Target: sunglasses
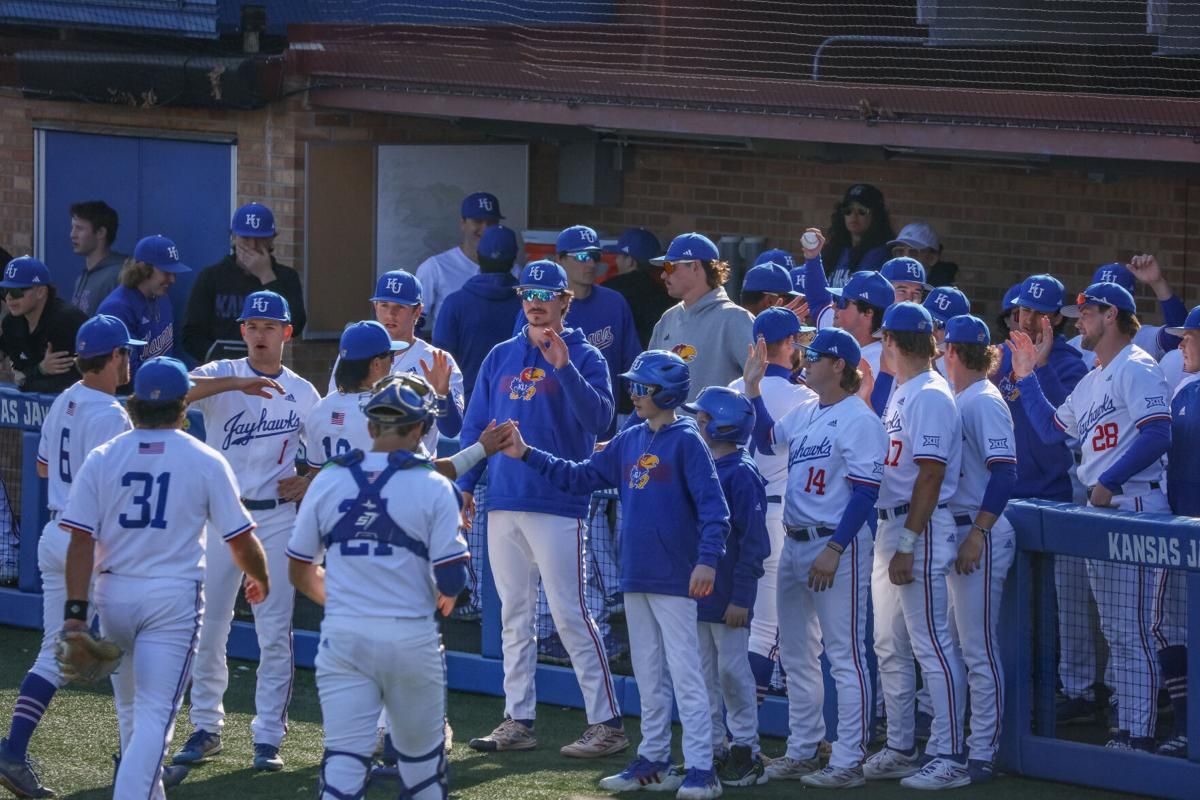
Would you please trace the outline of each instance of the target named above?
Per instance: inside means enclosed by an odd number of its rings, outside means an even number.
[[[805,361],[811,364],[815,363],[824,357],[827,357],[827,354],[822,353],[810,347],[804,347],[802,351]]]
[[[553,290],[543,289],[526,289],[517,291],[518,296],[525,302],[549,302],[559,296],[559,293]]]
[[[868,209],[860,206],[848,206],[842,208],[842,214],[845,216],[870,216],[872,212]]]
[[[677,268],[685,266],[691,266],[701,263],[696,260],[685,260],[683,261],[663,261],[662,266],[663,272],[667,275],[671,275]]]
[[[581,251],[567,254],[579,263],[586,263],[590,261],[600,262],[601,258],[601,254],[594,251]]]
[[[1080,292],[1076,298],[1076,306],[1093,305],[1098,305],[1105,308],[1112,305],[1109,301],[1103,298],[1090,295]]]
[[[633,381],[628,381],[628,393],[633,397],[647,397],[652,396],[660,390],[660,386],[641,383]]]
[[[30,289],[15,288],[3,289],[4,296],[14,300],[22,299],[29,290]]]
[[[929,254],[936,252],[931,248],[917,248],[904,245],[897,245],[890,250],[893,257],[901,257],[910,256],[918,254]]]

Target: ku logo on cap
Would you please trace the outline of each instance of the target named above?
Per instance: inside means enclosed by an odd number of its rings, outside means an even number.
[[[268,300],[264,297],[255,297],[252,302],[252,306],[254,310],[261,313],[267,311],[268,307]]]
[[[542,280],[544,276],[544,271],[540,266],[535,266],[530,268],[530,277],[534,280]]]
[[[172,259],[178,261],[179,257],[178,251],[176,246],[171,246],[167,248],[168,256]]]
[[[478,199],[478,204],[480,209],[488,211],[493,211],[493,205],[490,199],[486,197],[482,197]]]
[[[1033,283],[1029,289],[1029,294],[1036,299],[1040,299],[1044,293],[1044,287],[1039,283]]]
[[[580,231],[580,234],[583,239],[589,242],[595,242],[596,238],[595,234],[590,230],[585,229]]]
[[[913,264],[907,264],[906,267],[907,273],[915,277],[919,277],[919,272],[917,266]]]
[[[942,311],[947,311],[950,307],[951,304],[948,295],[942,294],[935,299],[935,305]]]
[[[259,215],[254,213],[247,213],[245,216],[245,224],[249,227],[258,230],[261,224],[261,220]]]
[[[1105,282],[1116,283],[1116,275],[1113,271],[1109,270],[1105,270],[1100,273],[1100,282]]]
[[[398,293],[401,291],[401,281],[397,278],[387,278],[386,287],[389,292]]]

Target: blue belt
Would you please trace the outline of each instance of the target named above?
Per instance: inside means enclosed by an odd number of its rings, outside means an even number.
[[[797,527],[787,526],[786,531],[788,537],[800,542],[811,542],[823,538],[827,538],[834,535],[836,529],[825,527]]]
[[[885,521],[891,519],[896,519],[907,514],[910,509],[910,504],[907,503],[896,507],[888,509],[878,509],[878,519]],[[947,508],[947,504],[943,503],[937,505],[936,509],[938,510]]]
[[[254,500],[242,498],[241,502],[247,510],[253,511],[270,510],[294,501],[279,499],[268,499]]]

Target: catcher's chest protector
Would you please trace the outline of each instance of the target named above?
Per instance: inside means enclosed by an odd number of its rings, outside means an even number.
[[[322,541],[327,551],[335,544],[340,544],[343,555],[366,554],[369,542],[377,543],[372,552],[377,555],[389,555],[392,547],[401,547],[426,560],[430,559],[427,545],[411,536],[396,523],[387,510],[387,500],[381,497],[381,492],[391,478],[400,470],[418,466],[430,467],[428,459],[408,453],[397,452],[389,455],[389,464],[372,483],[361,468],[360,461],[352,461],[344,465],[351,473],[360,490],[355,499],[344,501],[339,509],[343,514]],[[361,542],[361,548],[355,546]]]

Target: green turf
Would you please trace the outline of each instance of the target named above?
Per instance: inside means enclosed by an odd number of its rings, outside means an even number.
[[[486,733],[500,719],[503,709],[500,699],[454,692],[450,699],[450,718],[457,735],[451,762],[452,796],[464,800],[553,800],[610,796],[595,789],[598,778],[619,770],[633,752],[597,761],[574,761],[560,757],[556,749],[578,735],[586,723],[580,711],[541,705],[537,729],[542,748],[531,752],[484,755],[465,747],[468,738]],[[231,662],[232,676],[226,707],[229,717],[224,738],[224,753],[211,763],[194,768],[185,783],[170,792],[172,800],[195,798],[313,798],[322,746],[319,709],[312,671],[299,669],[291,709],[291,729],[281,751],[287,763],[282,773],[262,774],[252,771],[249,723],[252,715],[253,663]],[[111,798],[112,755],[117,749],[117,730],[110,689],[106,686],[95,690],[66,689],[57,696],[32,741],[31,752],[41,765],[43,781],[64,797],[94,800]],[[975,800],[997,800],[1017,796],[1033,800],[1099,800],[1120,795],[1006,776],[988,785],[946,793],[945,797],[969,797]],[[0,627],[0,719],[7,721],[21,678],[35,657],[40,637],[36,632]],[[726,798],[795,798],[802,788],[795,781],[751,788],[726,790]],[[869,797],[878,800],[915,796],[892,781],[836,795],[844,798]],[[396,797],[396,783],[382,781],[369,792],[368,798]],[[176,725],[176,746],[190,733],[184,712]],[[770,738],[762,743],[767,755],[780,755],[784,742]],[[637,719],[629,720],[630,732],[636,741]],[[814,789],[802,791],[812,798]]]

